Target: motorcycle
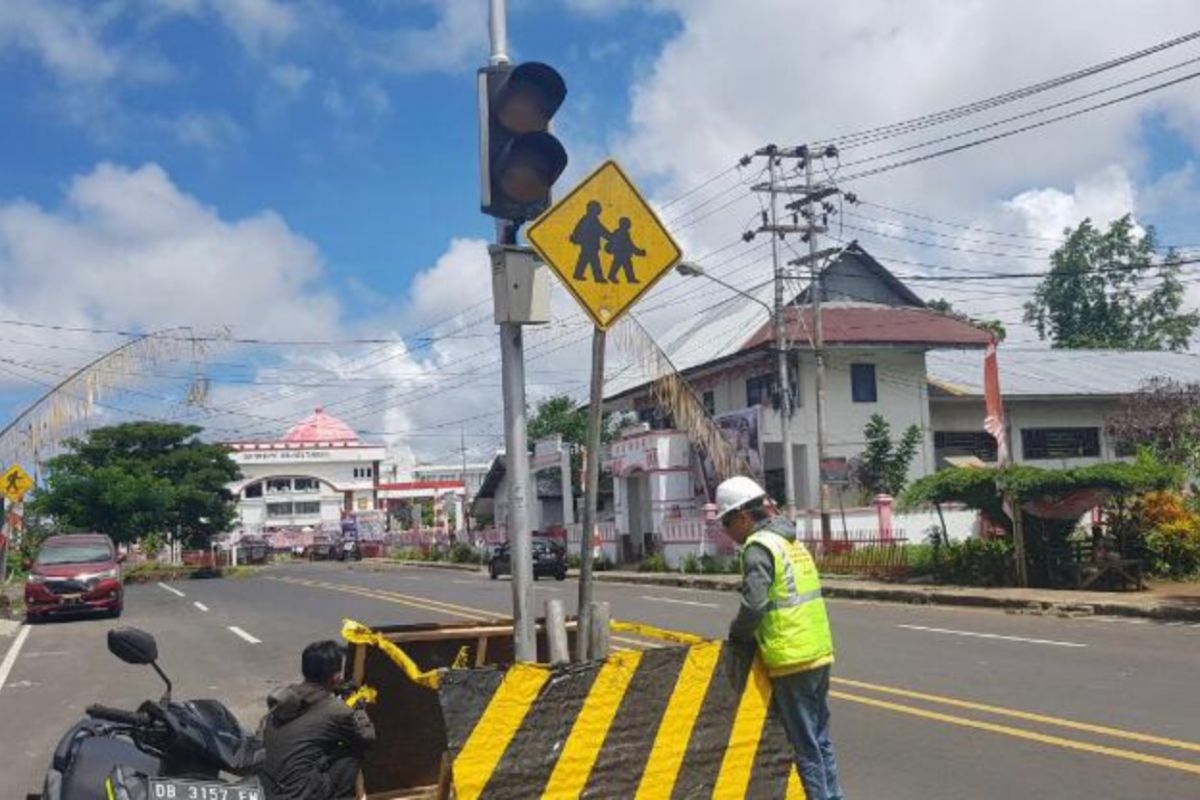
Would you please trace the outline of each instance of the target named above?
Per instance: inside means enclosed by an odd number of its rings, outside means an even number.
[[[28,795],[31,800],[266,800],[265,790],[255,773],[262,765],[265,755],[260,740],[244,731],[232,713],[217,700],[173,701],[171,681],[158,665],[157,641],[150,634],[134,628],[119,628],[108,631],[108,651],[128,664],[151,666],[167,686],[161,700],[143,702],[136,712],[95,704],[86,709],[87,717],[73,726],[56,747],[41,795]],[[239,777],[223,779],[223,773]]]

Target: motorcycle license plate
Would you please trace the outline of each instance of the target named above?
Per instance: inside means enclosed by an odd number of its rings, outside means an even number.
[[[195,781],[166,778],[151,778],[149,787],[151,800],[265,800],[265,795],[258,781],[239,784],[231,784],[207,781]]]

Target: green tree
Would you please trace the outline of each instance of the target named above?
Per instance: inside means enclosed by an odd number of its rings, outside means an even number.
[[[926,307],[930,310],[947,315],[955,317],[992,333],[997,341],[1004,341],[1007,334],[1004,324],[999,319],[985,319],[973,318],[955,309],[950,301],[944,298],[937,298],[926,303]]]
[[[53,458],[47,463],[47,488],[38,493],[33,503],[34,512],[53,517],[58,527],[107,533],[117,542],[131,542],[151,534],[179,530],[188,541],[201,542],[229,528],[236,515],[233,499],[225,485],[240,478],[240,471],[224,447],[199,441],[200,426],[144,421],[94,429],[84,437],[65,441],[68,452]]]
[[[1032,300],[1025,305],[1025,321],[1034,324],[1041,339],[1049,339],[1056,348],[1104,348],[1142,350],[1184,350],[1200,321],[1200,313],[1182,311],[1184,291],[1180,278],[1179,256],[1171,250],[1161,262],[1156,259],[1157,239],[1151,226],[1140,237],[1130,215],[1123,216],[1103,231],[1086,219],[1075,229],[1065,230],[1066,242],[1051,254],[1051,272],[1039,283]]]
[[[854,474],[857,484],[871,494],[885,493],[895,496],[902,492],[907,482],[908,471],[922,440],[922,433],[919,426],[910,424],[898,441],[893,441],[890,425],[882,415],[874,413],[864,428],[865,450],[856,460]]]

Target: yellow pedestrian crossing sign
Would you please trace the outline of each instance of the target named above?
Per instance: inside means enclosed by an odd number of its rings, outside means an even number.
[[[0,487],[10,502],[16,503],[21,501],[24,496],[33,486],[34,482],[22,467],[18,464],[13,464],[0,478]]]
[[[608,328],[680,260],[681,251],[662,223],[615,161],[605,162],[566,196],[534,221],[525,234],[529,241],[602,331]]]

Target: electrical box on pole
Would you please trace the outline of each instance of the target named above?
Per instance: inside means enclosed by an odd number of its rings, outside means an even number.
[[[545,324],[551,321],[550,296],[550,280],[548,270],[531,248],[511,245],[490,245],[488,249],[492,265],[494,320],[497,324]]]

